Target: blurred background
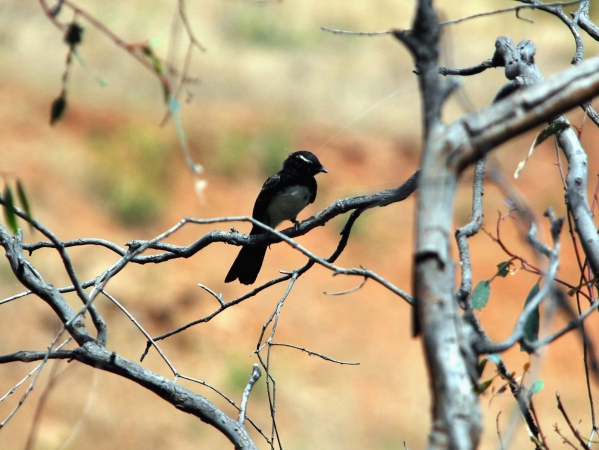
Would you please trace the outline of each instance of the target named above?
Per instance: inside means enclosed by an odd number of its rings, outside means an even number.
[[[0,3],[0,168],[5,179],[20,178],[28,191],[34,215],[63,240],[85,237],[108,239],[122,246],[128,240],[153,238],[185,217],[207,218],[249,214],[262,183],[291,151],[305,149],[315,152],[330,173],[318,177],[318,199],[299,216],[304,219],[341,198],[375,192],[401,184],[418,167],[421,129],[418,87],[409,53],[391,36],[367,37],[337,35],[320,30],[322,26],[348,30],[377,31],[411,26],[413,0],[256,2],[225,0],[189,1],[187,18],[207,52],[195,52],[189,74],[196,79],[183,89],[181,117],[194,159],[204,166],[207,186],[201,199],[196,195],[172,122],[159,126],[165,114],[162,90],[154,75],[83,19],[83,40],[68,77],[68,111],[54,127],[49,126],[50,104],[60,93],[67,52],[62,36],[35,1],[5,0]],[[271,371],[277,382],[277,419],[285,449],[375,449],[424,448],[430,424],[428,380],[420,342],[410,337],[410,306],[373,282],[347,295],[326,295],[359,286],[361,279],[339,276],[317,266],[298,281],[282,310],[275,340],[307,348],[339,360],[360,362],[357,366],[338,365],[288,348],[275,348]],[[1,448],[24,448],[43,392],[53,374],[60,374],[43,404],[34,448],[143,449],[230,448],[228,441],[212,428],[166,404],[155,395],[120,378],[73,363],[60,362],[46,367],[25,404],[0,432]],[[196,285],[202,283],[230,300],[248,291],[248,287],[222,281],[239,248],[215,243],[188,260],[177,260],[155,266],[130,266],[109,283],[108,290],[155,336],[215,311],[218,302]],[[257,358],[252,354],[263,326],[287,286],[278,285],[160,344],[180,373],[210,383],[238,402]],[[508,34],[515,42],[532,38],[537,46],[537,62],[545,77],[569,67],[575,44],[567,28],[551,15],[524,10],[525,21],[510,13],[472,20],[445,28],[443,63],[459,67],[475,65],[492,56],[496,37]],[[354,227],[348,247],[337,262],[342,267],[365,266],[410,293],[414,203],[413,199],[363,214]],[[534,397],[543,432],[556,449],[562,445],[553,424],[566,431],[567,426],[556,408],[555,394],[558,390],[572,420],[586,436],[591,428],[580,340],[573,332],[547,349],[537,374],[546,387]],[[180,69],[187,43],[176,23],[177,1],[76,2],[129,44],[150,44],[155,53]],[[553,143],[544,143],[516,181],[511,176],[534,140],[534,131],[496,150],[496,160],[539,217],[548,206],[563,215],[563,192]],[[0,353],[45,349],[60,328],[55,316],[39,299],[26,297],[0,307]],[[507,337],[537,277],[519,270],[509,277],[493,280],[490,303],[479,315],[493,340]],[[132,323],[104,297],[96,303],[109,325],[108,348],[138,362],[146,341]],[[497,448],[496,419],[503,428],[515,409],[510,395],[492,396],[489,391],[480,398],[486,425],[481,449]],[[471,240],[475,282],[493,277],[497,264],[510,258],[483,232]],[[487,106],[505,81],[502,70],[491,70],[463,80],[463,90],[475,110]],[[258,279],[259,283],[305,264],[305,258],[285,245],[273,245]],[[70,251],[81,280],[97,276],[117,259],[100,248],[77,248]],[[325,258],[332,253],[346,217],[340,217],[298,239],[300,243]],[[437,1],[444,18],[451,19],[515,5],[503,0],[453,2]],[[46,279],[59,287],[69,282],[54,251],[40,250],[29,258]],[[502,239],[510,250],[541,266],[523,240],[518,220],[507,219],[501,225]],[[495,234],[497,217],[509,210],[498,187],[488,182],[485,193],[485,228]],[[262,377],[250,399],[249,414],[269,435],[268,398]],[[35,367],[31,364],[0,365],[0,397]],[[593,194],[597,182],[596,131],[588,123],[581,137],[589,153],[589,193]],[[455,227],[469,221],[471,170],[463,177],[455,207]],[[578,285],[577,268],[568,234],[563,234],[561,278]],[[229,229],[225,225],[186,226],[167,240],[185,246],[213,229]],[[4,298],[22,291],[5,261],[0,259],[0,295]],[[530,357],[516,348],[504,354],[509,369],[521,374]],[[207,388],[181,380],[233,416],[236,410]],[[0,421],[6,418],[24,392],[28,382],[0,404]],[[152,351],[143,364],[170,379],[169,369]],[[444,112],[448,122],[464,114],[464,104],[452,97]],[[513,449],[531,447],[525,428],[520,426]],[[587,57],[596,54],[598,46],[585,37]],[[575,110],[568,117],[579,126],[583,116]],[[33,243],[41,238],[25,229],[25,240]],[[58,18],[67,22],[73,17],[66,7]],[[548,326],[555,330],[566,322],[560,317]],[[254,430],[252,434],[260,448],[268,447]],[[248,224],[234,224],[241,231],[249,231]],[[490,366],[483,378],[494,375]]]

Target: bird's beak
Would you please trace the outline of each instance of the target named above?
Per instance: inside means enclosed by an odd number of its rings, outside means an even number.
[[[327,173],[329,172],[325,169],[325,168],[321,166],[318,171],[320,172]]]

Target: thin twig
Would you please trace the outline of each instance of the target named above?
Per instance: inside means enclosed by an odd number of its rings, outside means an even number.
[[[205,52],[207,51],[206,47],[198,40],[189,22],[188,16],[187,16],[185,0],[178,0],[178,5],[179,15],[190,40],[191,44],[199,49],[200,51]]]
[[[77,434],[81,430],[93,407],[97,396],[97,388],[100,377],[100,372],[94,369],[92,377],[92,384],[90,388],[86,403],[80,415],[76,424],[70,428],[69,434],[63,441],[60,446],[55,449],[57,450],[62,450],[69,447],[68,446],[70,442]]]
[[[29,385],[24,393],[18,403],[8,415],[4,421],[0,422],[0,431],[7,423],[16,413],[20,408],[27,398],[29,394],[33,391],[34,387],[41,372],[46,363],[49,359],[52,349],[56,343],[60,338],[66,329],[63,327],[62,329],[56,336],[48,346],[45,356],[43,360],[34,370],[34,374],[32,379]],[[70,340],[69,338],[64,344]]]
[[[563,435],[556,424],[554,424],[554,430],[562,439],[562,443],[567,444],[571,447],[577,450],[578,448]]]
[[[279,346],[293,348],[304,352],[311,356],[316,356],[328,361],[343,365],[360,365],[360,362],[346,362],[334,359],[323,354],[312,351],[302,347],[290,344],[284,343],[270,342],[270,346]]]
[[[141,325],[135,318],[116,298],[111,295],[104,289],[101,289],[102,294],[115,304],[133,323],[142,333],[151,344],[157,351],[172,372],[175,377],[179,377],[179,372],[175,368],[161,349]]]
[[[322,292],[326,295],[335,296],[344,295],[355,292],[361,289],[365,284],[367,280],[365,276],[361,283],[357,286],[343,291],[333,292],[326,292],[328,291]]]
[[[549,3],[541,5],[536,4],[522,5],[500,9],[495,10],[487,12],[478,13],[462,18],[445,21],[438,24],[441,26],[456,24],[469,20],[487,16],[499,14],[514,11],[518,12],[523,9],[540,9],[543,7],[550,7],[567,6],[577,4],[585,0],[574,0],[567,2],[561,2]],[[532,21],[525,19],[530,22]]]
[[[272,351],[271,343],[276,332],[281,310],[285,301],[290,293],[298,277],[297,271],[292,276],[286,289],[271,315],[263,325],[259,338],[257,342],[255,352],[261,365],[264,369],[266,374],[266,383],[271,419],[271,443],[276,439],[281,449],[282,445],[276,420],[276,381],[270,371],[270,367]],[[264,344],[262,344],[266,331],[272,323],[270,335]],[[265,346],[267,350],[266,362],[264,361],[260,352]]]
[[[378,31],[355,31],[336,29],[324,26],[321,26],[321,30],[324,31],[329,32],[333,34],[339,34],[357,36],[378,36],[391,34],[395,31],[391,29],[390,30]]]
[[[15,392],[17,388],[21,385],[28,379],[41,369],[41,363],[31,371],[20,381],[16,384],[2,397],[0,397],[0,402],[4,401],[7,398]],[[57,347],[56,351],[60,350],[63,346],[70,342],[73,339],[70,337],[67,339]],[[48,352],[43,352],[46,353]]]
[[[216,393],[229,403],[232,406],[239,411],[240,407],[230,398],[224,393],[218,389],[206,382],[202,380],[180,374],[179,377],[181,379],[187,380],[201,385],[208,388]],[[261,429],[251,418],[246,415],[245,419],[253,426],[255,430],[259,432],[261,436],[265,439],[268,444],[272,443],[271,442]]]
[[[54,360],[46,386],[39,397],[39,401],[32,419],[30,428],[24,450],[31,450],[35,444],[35,440],[41,417],[41,415],[50,394],[56,385],[59,377],[64,371],[57,373],[59,366],[59,360]],[[65,371],[69,369],[74,366],[67,366]]]
[[[499,411],[496,417],[496,431],[498,439],[499,445],[500,450],[504,450],[504,448],[501,435],[499,423],[499,418],[501,414],[501,411]]]
[[[540,441],[542,449],[543,447],[545,450],[549,450],[544,434],[542,431],[541,427],[541,423],[537,415],[532,398],[532,394],[530,392],[529,395],[530,396],[529,403],[529,408],[534,418],[537,425],[538,433],[538,438]]]

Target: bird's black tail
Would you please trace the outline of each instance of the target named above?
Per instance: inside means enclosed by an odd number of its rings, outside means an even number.
[[[255,282],[263,262],[267,248],[267,246],[242,246],[240,251],[225,279],[225,284],[226,283],[239,279],[239,282],[245,285],[249,285]],[[251,235],[259,234],[261,230],[252,229]]]

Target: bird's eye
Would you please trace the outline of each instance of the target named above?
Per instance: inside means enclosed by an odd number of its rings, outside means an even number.
[[[303,161],[308,164],[312,164],[314,163],[302,155],[297,155],[297,157]]]

